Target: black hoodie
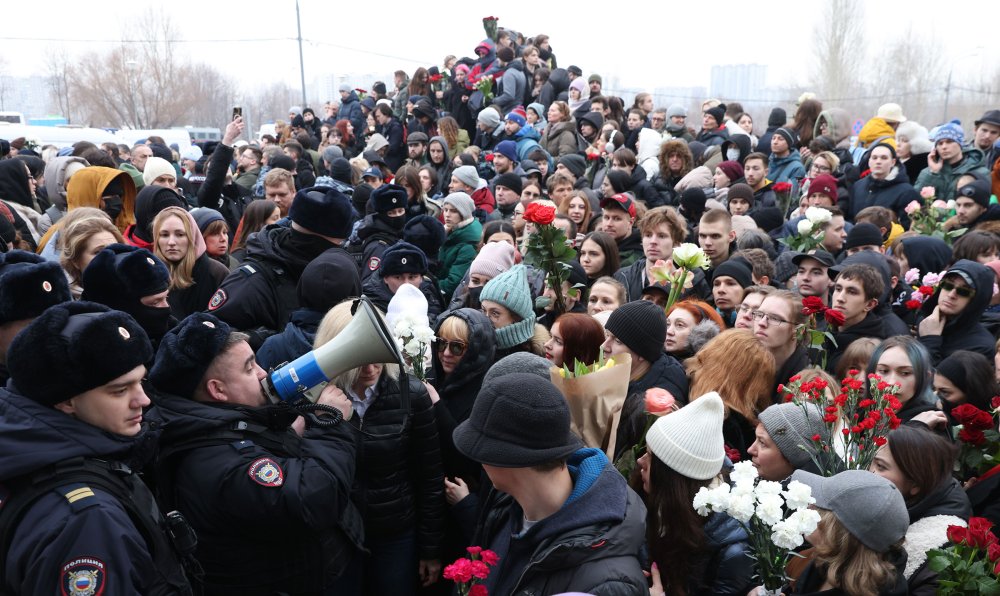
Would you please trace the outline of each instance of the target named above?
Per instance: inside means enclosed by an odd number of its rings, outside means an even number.
[[[956,262],[948,272],[961,272],[967,283],[971,280],[976,292],[966,306],[956,318],[947,320],[942,335],[921,335],[917,338],[929,351],[934,365],[957,350],[968,350],[982,354],[991,360],[995,353],[995,339],[979,320],[992,298],[995,276],[992,270],[977,262],[963,259]],[[921,309],[924,316],[929,315],[937,307],[940,288],[932,296],[926,300]]]

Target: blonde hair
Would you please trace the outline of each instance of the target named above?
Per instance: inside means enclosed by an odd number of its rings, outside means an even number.
[[[97,208],[89,207],[79,207],[70,211],[63,217],[57,242],[57,248],[60,264],[69,277],[72,283],[79,284],[83,272],[77,267],[76,262],[82,255],[90,238],[97,233],[104,231],[112,234],[118,243],[124,243],[123,236],[105,212]]]
[[[323,318],[317,330],[312,348],[317,349],[336,337],[350,324],[353,319],[352,309],[355,301],[350,299],[342,302],[330,309]],[[346,393],[352,389],[360,374],[360,368],[354,368],[338,375],[330,381]],[[385,364],[382,372],[394,380],[398,379],[400,373],[399,366],[395,364]],[[384,314],[376,308],[377,316],[384,320]]]
[[[448,316],[440,325],[436,333],[440,337],[446,336],[450,338],[468,343],[469,337],[469,328],[466,322],[461,317],[455,316]]]
[[[757,414],[772,404],[775,369],[775,362],[772,353],[762,346],[748,329],[728,329],[714,338],[685,363],[691,381],[689,395],[697,397],[715,390],[721,396],[728,412],[733,409],[755,426]],[[725,366],[718,365],[725,362]]]
[[[197,258],[196,239],[190,216],[187,211],[180,207],[172,206],[165,209],[156,215],[153,222],[153,242],[154,254],[168,266],[170,273],[169,291],[190,288],[194,283],[192,272]],[[174,262],[168,259],[162,251],[159,244],[161,228],[169,217],[177,217],[181,222],[188,240],[188,247],[186,252],[179,262]]]
[[[820,509],[820,520],[817,530],[823,538],[815,546],[814,561],[818,570],[824,572],[828,582],[845,593],[857,596],[877,596],[881,589],[893,581],[897,573],[895,565],[887,559],[889,553],[879,553],[869,548],[848,531],[832,511]],[[890,552],[899,546],[890,547]]]

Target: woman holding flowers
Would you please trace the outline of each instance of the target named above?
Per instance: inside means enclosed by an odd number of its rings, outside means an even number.
[[[601,353],[601,346],[605,340],[603,327],[598,321],[588,314],[576,313],[567,313],[558,317],[550,329],[551,337],[544,345],[545,358],[551,361],[553,366],[561,368],[564,364],[572,370],[576,361],[589,365],[599,361]]]
[[[908,582],[911,594],[934,594],[937,587],[936,574],[926,567],[928,550],[948,544],[947,529],[954,524],[965,528],[972,513],[971,504],[962,487],[952,476],[955,460],[955,447],[945,439],[920,425],[910,426],[903,425],[888,434],[888,443],[879,448],[870,471],[889,480],[898,488],[906,503],[910,521],[904,544],[907,555],[904,575]]]
[[[692,504],[695,494],[703,487],[709,487],[720,474],[725,456],[723,430],[725,407],[719,395],[713,392],[702,396],[677,411],[661,417],[653,423],[646,435],[647,452],[637,460],[642,485],[632,485],[645,499],[647,507],[647,544],[652,565],[650,572],[654,583],[650,593],[671,595],[722,594],[745,595],[752,586],[753,560],[747,556],[747,534],[735,519],[722,511],[706,517],[699,516]]]

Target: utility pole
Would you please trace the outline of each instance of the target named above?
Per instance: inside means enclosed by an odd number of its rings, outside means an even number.
[[[296,13],[298,32],[298,45],[300,61],[300,71],[302,100],[302,108],[307,107],[306,90],[304,71],[304,64],[302,40],[301,24],[299,4],[299,0],[296,0]]]

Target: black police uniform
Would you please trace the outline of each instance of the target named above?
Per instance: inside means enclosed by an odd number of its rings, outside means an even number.
[[[342,422],[331,428],[308,428],[301,439],[284,424],[269,424],[261,409],[208,404],[161,393],[155,398],[165,422],[157,468],[157,484],[162,506],[180,509],[198,534],[197,558],[204,569],[204,589],[209,594],[271,595],[276,593],[319,594],[344,568],[364,542],[362,518],[349,497],[356,467],[357,435],[351,425]],[[285,431],[268,430],[268,425]]]
[[[0,593],[29,595],[52,594],[191,594],[190,585],[164,531],[164,522],[147,488],[128,471],[140,467],[155,449],[156,432],[149,429],[148,422],[136,437],[116,436],[18,394],[12,385],[0,390],[0,500],[0,536],[7,538],[2,545],[3,577]],[[59,470],[71,468],[68,463],[86,460],[109,465],[118,473],[128,504],[89,481],[59,483]],[[15,523],[10,518],[22,495],[43,477],[56,477],[48,484],[54,488],[37,496]],[[136,510],[143,519],[135,520]]]

